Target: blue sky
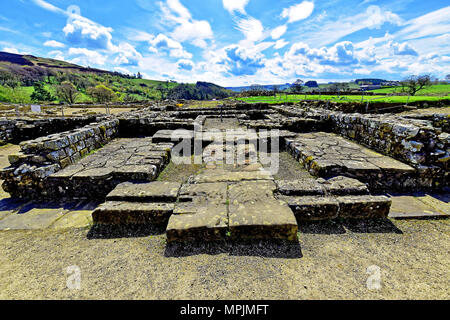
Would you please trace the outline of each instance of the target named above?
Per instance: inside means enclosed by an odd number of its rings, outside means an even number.
[[[133,74],[139,71],[148,79],[175,80],[181,82],[210,81],[225,86],[283,83],[292,82],[298,78],[323,82],[348,80],[371,77],[399,80],[411,74],[431,73],[440,78],[450,73],[450,8],[448,1],[422,0],[377,1],[373,0],[332,0],[328,1],[274,0],[110,0],[106,1],[90,0],[0,0],[0,51],[29,54],[59,59],[83,65]]]

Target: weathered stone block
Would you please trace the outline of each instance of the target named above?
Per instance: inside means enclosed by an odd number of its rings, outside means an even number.
[[[182,184],[173,182],[166,182],[154,181],[156,182],[138,184],[136,183],[124,183],[120,184],[110,193],[108,195],[106,199],[110,201],[146,202],[176,202],[181,185]]]
[[[145,203],[109,201],[99,206],[92,214],[93,222],[99,224],[110,224],[114,225],[125,224],[161,224],[166,223],[170,216],[172,215],[174,204],[160,203]]]

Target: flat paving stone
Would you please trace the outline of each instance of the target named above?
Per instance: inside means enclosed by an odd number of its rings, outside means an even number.
[[[286,138],[287,147],[297,160],[301,162],[311,174],[320,177],[330,177],[342,175],[358,179],[369,184],[371,188],[376,189],[402,188],[402,181],[414,176],[416,172],[415,169],[408,165],[386,156],[380,154],[332,133],[317,132],[317,133],[298,134],[295,138]],[[392,186],[394,180],[399,180],[396,184]]]
[[[168,182],[157,181],[149,183],[132,183],[128,182],[120,184],[105,198],[109,201],[118,201],[141,202],[176,202],[181,185],[182,184],[174,182]]]
[[[273,180],[273,178],[268,171],[263,170],[259,171],[235,171],[237,172],[217,169],[219,170],[206,170],[202,173],[193,177],[189,182],[196,183],[203,183],[226,182],[235,182],[255,180]]]
[[[68,212],[69,211],[61,208],[57,209],[34,208],[24,213],[14,213],[7,216],[4,219],[0,220],[0,230],[35,230],[44,229],[48,228],[51,224]]]
[[[392,196],[390,197],[392,204],[389,215],[390,218],[414,218],[441,217],[450,216],[450,205],[446,203],[435,198],[431,199],[423,200],[424,197],[420,197],[407,195],[403,195],[401,196]],[[433,202],[433,206],[429,205]],[[437,203],[439,200],[439,204]]]
[[[289,207],[284,201],[278,200],[274,197],[274,193],[276,186],[273,181],[253,181],[249,182],[242,182],[229,185],[229,226],[232,239],[281,239],[291,241],[296,241],[298,228],[294,214]]]
[[[93,222],[92,215],[92,211],[73,211],[66,214],[54,222],[50,227],[52,229],[57,229],[59,230],[77,228],[82,228],[90,226]]]
[[[113,201],[109,201],[99,206],[92,214],[93,220],[94,223],[103,224],[110,224],[114,225],[123,224],[149,224],[147,223],[160,224],[165,223],[173,213],[174,204],[164,203],[144,203]]]

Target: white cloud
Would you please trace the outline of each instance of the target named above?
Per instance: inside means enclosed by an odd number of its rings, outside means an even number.
[[[122,67],[114,67],[114,69],[112,70],[119,72],[123,74],[130,75],[134,74],[127,69]]]
[[[63,30],[67,40],[72,44],[88,48],[95,49],[111,49],[113,45],[111,42],[113,29],[109,27],[105,27],[79,15],[72,14]]]
[[[96,51],[91,50],[84,48],[70,48],[68,52],[68,55],[72,57],[71,62],[78,64],[85,65],[83,66],[97,65],[101,66],[105,64],[107,60],[107,57],[103,55]]]
[[[192,58],[192,54],[184,50],[184,49],[181,43],[170,38],[163,34],[159,34],[150,42],[151,46],[149,49],[150,52],[155,53],[168,51],[171,57],[180,58],[188,58],[188,59]]]
[[[63,52],[58,50],[54,50],[56,51],[52,51],[47,54],[54,59],[59,60],[63,60],[65,59],[64,56]]]
[[[8,47],[4,47],[2,50],[2,51],[15,54],[19,54],[19,51],[15,48]]]
[[[405,23],[405,27],[394,35],[403,39],[407,40],[444,34],[449,33],[450,27],[450,6],[437,10],[414,19],[410,20]]]
[[[284,18],[288,18],[288,22],[290,23],[306,19],[307,18],[311,15],[314,9],[314,3],[311,1],[303,1],[302,3],[295,5],[292,6],[283,10],[281,16]]]
[[[171,35],[171,37],[180,42],[189,41],[194,45],[202,47],[206,47],[205,40],[209,39],[213,39],[213,33],[209,22],[205,20],[197,20],[193,19],[188,9],[181,4],[179,0],[167,0],[166,4],[160,2],[161,9],[163,14],[163,18],[171,25],[175,25],[176,26]]]
[[[274,46],[275,49],[280,49],[284,47],[288,44],[290,43],[286,41],[283,39],[279,39],[281,40],[277,40],[275,45]]]
[[[406,42],[399,44],[401,43],[392,42],[392,40],[389,44],[392,49],[393,49],[393,53],[396,55],[405,55],[418,56],[418,54],[416,50],[407,43]]]
[[[366,11],[356,15],[335,21],[328,21],[321,23],[320,28],[316,31],[307,32],[302,34],[302,41],[315,46],[321,46],[333,43],[346,36],[366,28],[373,29],[380,28],[382,24],[387,23],[398,25],[402,25],[403,21],[399,16],[389,11],[383,10],[376,6],[369,6]]]
[[[191,61],[190,60],[182,59],[183,60],[179,60],[177,64],[179,69],[184,70],[191,71],[194,67],[194,63]]]
[[[250,0],[222,0],[224,8],[228,11],[228,12],[233,13],[236,11],[241,12],[239,13],[245,14],[245,8],[249,1]]]
[[[54,40],[49,40],[44,43],[44,46],[55,48],[61,48],[65,47],[65,44],[62,43]]]
[[[249,17],[246,19],[239,19],[237,22],[237,27],[245,36],[247,40],[252,41],[259,41],[263,39],[264,37],[264,28],[261,22],[255,18]]]
[[[65,14],[66,12],[63,10],[43,0],[33,0],[33,2],[42,8],[53,12]]]
[[[271,35],[272,39],[276,40],[280,38],[280,37],[284,35],[287,30],[287,26],[286,25],[282,25],[272,30]]]
[[[117,64],[124,66],[137,66],[139,62],[142,58],[142,56],[133,46],[128,43],[124,42],[121,42],[115,49],[117,55],[115,59],[114,58],[114,63]]]

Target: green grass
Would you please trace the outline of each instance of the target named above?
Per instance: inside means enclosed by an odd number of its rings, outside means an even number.
[[[367,101],[374,102],[399,103],[422,101],[437,101],[446,99],[450,99],[450,95],[442,96],[416,96],[412,97],[402,96],[384,96],[380,95],[370,96],[355,95],[347,96],[325,95],[310,95],[306,94],[296,95],[285,95],[281,94],[276,97],[272,96],[250,97],[237,98],[236,100],[252,103],[256,103],[261,102],[273,104],[289,102],[299,102],[305,100],[327,100],[335,102],[367,102]]]
[[[436,85],[433,85],[430,87],[423,89],[418,92],[418,95],[424,96],[431,95],[436,95],[449,96],[450,94],[450,84],[440,84]],[[401,93],[402,89],[401,87],[394,87],[390,88],[384,88],[370,91],[372,92],[377,93],[384,93],[389,94],[394,93]]]

